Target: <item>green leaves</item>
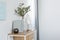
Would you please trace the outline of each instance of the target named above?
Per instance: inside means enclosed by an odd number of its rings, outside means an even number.
[[[15,9],[15,13],[17,13],[19,15],[23,17],[26,13],[30,11],[30,6],[24,7],[22,6],[24,5],[17,7],[17,9]]]

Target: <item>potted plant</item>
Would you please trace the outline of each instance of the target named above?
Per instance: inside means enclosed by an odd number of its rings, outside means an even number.
[[[21,28],[23,31],[24,26],[24,17],[30,10],[30,6],[25,7],[24,4],[25,3],[20,3],[19,8],[18,6],[16,10],[15,8],[15,13],[22,17],[21,24],[23,25],[21,25],[23,28]]]

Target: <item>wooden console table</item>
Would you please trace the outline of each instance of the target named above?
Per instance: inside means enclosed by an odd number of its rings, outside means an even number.
[[[26,32],[26,34],[25,34],[22,32],[17,34],[11,33],[8,34],[8,36],[13,37],[13,40],[33,40],[34,38],[34,33],[37,31],[35,30],[33,31]]]

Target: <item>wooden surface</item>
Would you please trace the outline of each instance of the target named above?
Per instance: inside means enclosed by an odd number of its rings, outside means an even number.
[[[7,35],[14,36],[24,36],[27,35],[25,36],[27,36],[35,32],[33,31],[28,31],[28,33],[27,31],[25,35],[24,35],[24,33],[25,32],[19,32],[18,34],[10,33]]]
[[[17,34],[11,33],[10,33],[7,35],[13,36],[13,40],[24,40],[24,38],[27,40],[32,40],[34,36],[34,32],[33,31],[29,31],[28,33],[27,31],[25,36],[24,33],[25,32],[21,32]]]

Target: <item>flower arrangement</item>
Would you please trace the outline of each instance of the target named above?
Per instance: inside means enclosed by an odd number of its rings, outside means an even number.
[[[24,4],[25,3],[20,3],[19,8],[18,6],[16,10],[15,8],[15,13],[16,13],[23,18],[24,18],[25,14],[29,12],[30,10],[30,6],[25,7]]]
[[[26,31],[25,28],[25,26],[26,22],[24,25],[24,17],[30,10],[30,6],[25,7],[27,6],[24,5],[24,3],[20,3],[18,7],[17,8],[16,10],[15,8],[15,13],[22,17],[21,24],[22,29],[21,27],[21,29],[25,31]]]

